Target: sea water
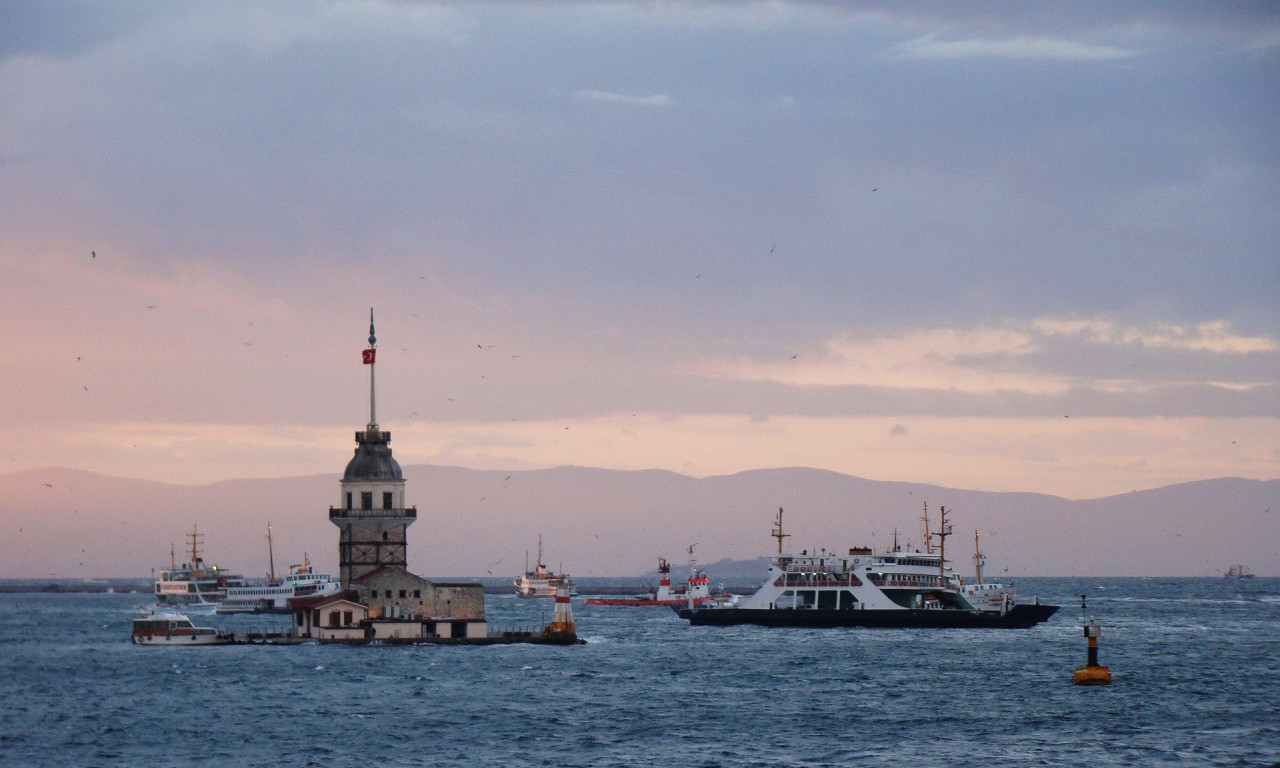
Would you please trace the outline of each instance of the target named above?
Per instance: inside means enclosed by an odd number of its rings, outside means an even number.
[[[0,594],[0,766],[502,766],[1280,766],[1280,579],[1251,579],[1023,579],[1019,595],[1064,606],[1049,622],[1028,630],[791,629],[690,627],[669,609],[573,606],[582,646],[235,646],[192,648],[139,647],[129,643],[130,622],[146,594]],[[1074,687],[1071,673],[1087,659],[1079,605],[1081,593],[1103,629],[1099,658],[1114,674],[1109,687]],[[489,623],[500,628],[537,627],[549,620],[552,602],[501,595],[487,598]],[[287,617],[191,615],[197,626],[287,626]]]

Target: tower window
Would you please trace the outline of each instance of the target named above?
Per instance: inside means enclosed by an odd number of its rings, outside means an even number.
[[[351,510],[352,504],[353,496],[351,492],[346,492],[346,508]]]
[[[373,495],[371,491],[366,491],[361,493],[361,509],[370,510],[373,508]]]
[[[382,497],[382,503],[383,509],[388,510],[393,509],[393,494],[390,492],[383,492]]]

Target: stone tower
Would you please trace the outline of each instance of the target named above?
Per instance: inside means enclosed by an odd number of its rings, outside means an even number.
[[[370,366],[370,419],[366,429],[355,433],[356,446],[355,455],[347,465],[341,481],[340,506],[330,508],[329,519],[340,531],[339,552],[340,578],[343,589],[351,588],[352,582],[384,567],[407,569],[406,534],[408,525],[416,520],[417,508],[404,506],[404,481],[400,467],[393,457],[389,445],[391,434],[380,430],[376,420],[375,375],[376,339],[371,309],[369,347],[363,351],[363,362]]]

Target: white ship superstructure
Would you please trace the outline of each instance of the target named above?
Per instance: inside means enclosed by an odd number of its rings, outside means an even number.
[[[289,601],[294,598],[331,595],[341,591],[341,583],[327,574],[314,572],[313,568],[309,564],[291,566],[288,574],[272,583],[228,588],[225,600],[218,604],[216,609],[217,613],[286,613],[290,612]]]

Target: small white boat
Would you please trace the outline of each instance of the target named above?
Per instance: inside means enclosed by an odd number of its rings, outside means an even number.
[[[186,615],[166,610],[146,611],[132,622],[131,642],[135,644],[165,646],[222,645],[234,643],[234,636],[230,633],[222,633],[213,628],[196,627]]]

